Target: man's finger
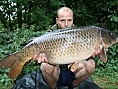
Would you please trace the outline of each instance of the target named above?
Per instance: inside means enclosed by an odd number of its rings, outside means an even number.
[[[38,55],[34,55],[33,58],[33,60],[36,60],[37,56]]]
[[[47,58],[45,57],[44,56],[44,61],[47,62],[48,62]]]
[[[43,58],[42,62],[48,62],[48,61],[45,54],[43,52],[42,54],[42,60]]]

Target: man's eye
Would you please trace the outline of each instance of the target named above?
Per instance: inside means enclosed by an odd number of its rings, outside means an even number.
[[[70,21],[72,21],[72,19],[67,20]]]
[[[61,20],[59,21],[64,22],[66,20]]]

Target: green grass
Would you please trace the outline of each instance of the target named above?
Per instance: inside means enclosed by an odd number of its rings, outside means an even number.
[[[104,74],[100,75],[96,75],[94,74],[93,73],[92,78],[97,85],[98,85],[103,89],[118,89],[118,73],[116,72],[117,73],[112,73],[109,75]]]
[[[109,75],[103,74],[105,73],[99,74],[93,74],[92,77],[93,81],[99,86],[103,89],[118,89],[118,73],[116,72],[114,73],[110,73]],[[11,89],[9,88],[13,85],[11,84],[8,85],[8,86],[0,84],[0,89]]]
[[[0,89],[11,89],[11,84],[7,85],[4,85],[0,84]]]

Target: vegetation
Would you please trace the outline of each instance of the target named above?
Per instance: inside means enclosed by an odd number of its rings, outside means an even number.
[[[55,24],[56,12],[56,10],[62,6],[66,6],[71,8],[74,12],[74,22],[77,26],[86,25],[95,25],[103,27],[110,30],[115,33],[118,34],[118,1],[116,0],[72,0],[68,2],[68,0],[17,0],[1,0],[0,3],[0,54],[0,59],[1,59],[7,55],[19,50],[26,45],[31,38],[44,34],[47,29],[48,26],[51,25]],[[116,44],[111,47],[107,53],[108,58],[108,62],[105,64],[98,59],[100,58],[96,58],[96,68],[95,72],[92,77],[97,84],[101,86],[105,89],[116,89],[118,88],[118,84],[117,80],[118,76],[118,44]],[[8,89],[14,84],[16,80],[20,78],[25,74],[39,67],[38,63],[30,62],[25,65],[25,66],[21,74],[17,79],[13,80],[9,79],[8,74],[8,69],[4,70],[0,68],[0,88],[2,85],[2,89]],[[110,87],[110,84],[114,86]]]
[[[117,89],[118,87],[118,81],[117,83],[118,76],[117,72],[115,73],[109,73],[112,75],[108,76],[110,75],[105,75],[103,72],[102,75],[99,75],[93,74],[92,77],[95,83],[103,89]],[[106,72],[106,70],[103,71]]]

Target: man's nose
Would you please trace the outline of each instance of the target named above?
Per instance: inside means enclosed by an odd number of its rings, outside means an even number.
[[[65,27],[68,27],[68,21],[65,22]]]

